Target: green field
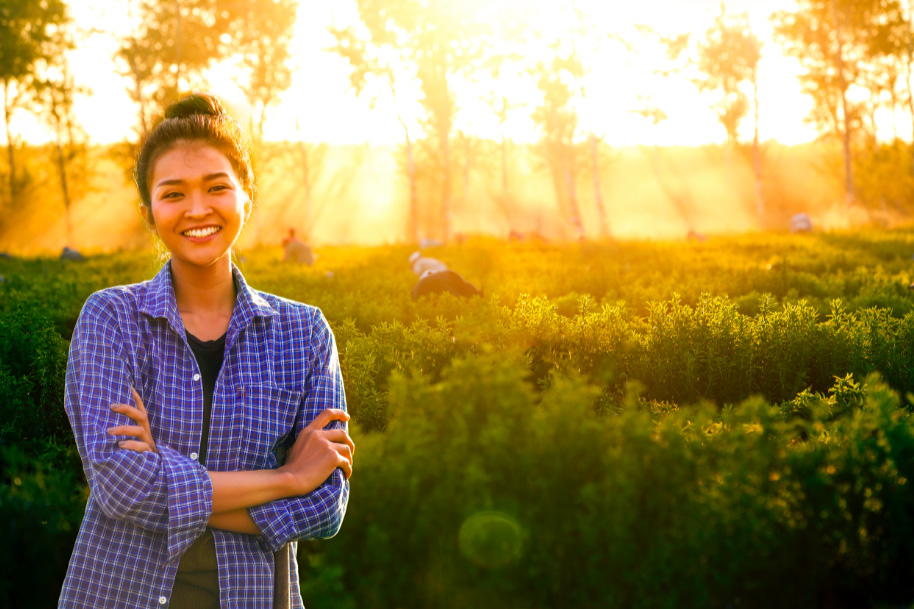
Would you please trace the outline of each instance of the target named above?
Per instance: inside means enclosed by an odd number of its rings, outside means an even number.
[[[899,607],[914,602],[914,450],[914,289],[914,229],[795,236],[762,234],[697,242],[636,242],[569,244],[510,244],[484,239],[427,251],[486,292],[470,302],[448,296],[411,302],[410,247],[323,248],[314,267],[286,267],[278,247],[247,250],[239,264],[252,287],[321,307],[336,333],[357,450],[348,514],[337,538],[300,544],[299,560],[306,605],[311,608],[606,607]],[[88,493],[62,405],[68,337],[84,300],[95,289],[151,278],[161,264],[151,253],[122,253],[76,263],[45,259],[0,259],[0,465],[0,606],[45,607],[55,602]]]

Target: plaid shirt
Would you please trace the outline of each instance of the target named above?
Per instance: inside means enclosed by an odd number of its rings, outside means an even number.
[[[67,370],[65,404],[91,492],[59,600],[59,608],[167,608],[180,556],[205,529],[211,512],[212,486],[205,468],[196,460],[202,431],[203,393],[201,378],[176,305],[169,262],[151,281],[97,291],[85,303],[73,334]],[[277,468],[292,438],[324,408],[346,408],[335,340],[323,314],[316,308],[249,289],[239,269],[232,267],[238,295],[226,336],[225,357],[213,396],[207,464],[214,472]],[[259,536],[214,530],[222,608],[273,608],[274,551],[295,540],[332,537],[339,529],[347,507],[349,484],[339,468],[322,485],[308,495],[283,499],[248,509],[263,534]],[[132,422],[109,408],[112,403],[132,403],[131,384],[144,400],[158,453],[119,449],[117,442],[126,438],[107,435],[106,428]],[[302,607],[293,542],[290,565],[292,607]]]

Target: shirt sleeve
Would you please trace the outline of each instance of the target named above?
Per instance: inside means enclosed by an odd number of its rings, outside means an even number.
[[[266,542],[274,552],[290,541],[333,537],[338,531],[344,518],[349,496],[349,483],[342,471],[338,467],[322,485],[307,495],[282,499],[249,508],[249,514],[260,529]],[[310,324],[309,355],[309,368],[303,400],[296,418],[296,435],[326,408],[346,409],[346,401],[336,342],[328,323],[320,311],[314,308]],[[348,429],[346,423],[334,420],[327,428],[337,428]]]
[[[112,403],[134,404],[130,387],[137,380],[132,378],[124,338],[111,305],[102,294],[96,293],[89,298],[78,319],[71,341],[66,377],[65,404],[90,489],[90,494],[104,514],[110,518],[127,521],[153,532],[165,534],[169,558],[176,558],[204,531],[211,511],[212,488],[209,476],[201,465],[163,444],[157,443],[157,452],[136,452],[120,448],[117,443],[121,438],[109,435],[106,430],[115,425],[133,424],[131,419],[110,409]],[[139,385],[133,386],[141,393]]]

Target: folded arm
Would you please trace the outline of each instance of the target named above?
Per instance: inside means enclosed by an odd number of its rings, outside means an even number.
[[[130,368],[113,305],[100,294],[94,294],[86,303],[75,328],[71,343],[66,378],[65,404],[90,488],[91,497],[107,517],[128,521],[142,528],[166,534],[169,555],[181,553],[205,527],[211,510],[212,490],[210,479],[201,465],[166,446],[159,446],[157,452],[138,452],[121,449],[117,436],[107,433],[107,429],[129,423],[129,418],[111,408],[112,403],[130,400]]]

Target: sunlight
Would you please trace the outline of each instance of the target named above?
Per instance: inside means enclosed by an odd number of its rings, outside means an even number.
[[[683,77],[664,78],[653,73],[661,59],[659,50],[643,43],[628,52],[604,36],[585,57],[589,74],[585,80],[586,98],[577,100],[582,132],[592,131],[613,145],[696,145],[724,141],[725,135],[706,99]],[[339,144],[396,144],[404,138],[389,95],[375,91],[373,103],[355,97],[349,87],[347,62],[326,50],[333,42],[328,26],[353,24],[357,17],[354,1],[344,0],[333,3],[301,3],[291,49],[292,83],[268,118],[264,134],[269,141],[301,137],[309,141]],[[133,136],[137,112],[127,93],[130,82],[116,70],[111,58],[117,47],[115,35],[129,26],[128,2],[73,0],[70,7],[76,22],[97,24],[97,29],[72,53],[73,72],[92,92],[79,98],[76,111],[94,143],[109,143]],[[793,0],[774,0],[763,3],[735,0],[727,5],[730,12],[747,11],[755,32],[765,44],[760,69],[760,137],[790,144],[811,141],[817,135],[803,120],[811,104],[799,91],[796,62],[783,56],[771,37],[770,13],[795,6]],[[701,37],[721,5],[715,0],[657,0],[641,3],[609,3],[598,0],[578,0],[576,5],[596,31],[636,40],[635,24],[643,24],[664,33],[687,31]],[[570,28],[569,3],[546,0],[458,0],[465,14],[532,33],[524,51],[531,57],[541,57],[548,51],[546,42],[564,37]],[[454,123],[457,130],[492,139],[501,137],[497,120],[483,98],[497,83],[452,79],[460,109]],[[505,73],[497,86],[510,95],[520,108],[504,127],[505,135],[518,142],[534,142],[539,136],[528,115],[539,101],[537,88],[519,74]],[[206,75],[211,88],[244,116],[249,112],[242,90],[235,81],[230,62],[212,67]],[[414,135],[419,133],[423,115],[417,85],[401,101],[401,110]],[[22,113],[14,117],[15,129],[26,141],[48,141],[50,133]],[[670,117],[656,126],[633,112],[646,96]],[[892,117],[880,113],[880,136],[892,133]],[[740,131],[743,139],[751,139],[751,121],[744,121]]]

